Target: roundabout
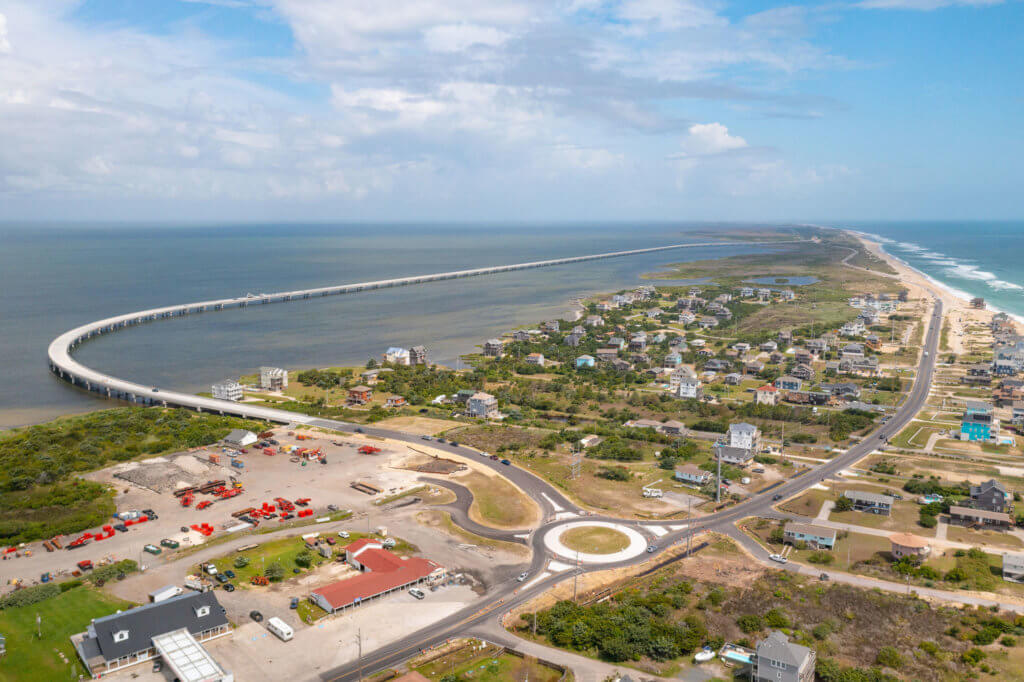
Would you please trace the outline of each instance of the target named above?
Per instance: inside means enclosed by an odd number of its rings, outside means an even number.
[[[557,526],[547,531],[544,536],[544,544],[548,550],[562,558],[572,560],[578,559],[582,564],[611,564],[631,559],[643,554],[648,544],[644,536],[635,530],[623,524],[601,521],[576,521]],[[593,547],[591,551],[583,551],[586,546]]]

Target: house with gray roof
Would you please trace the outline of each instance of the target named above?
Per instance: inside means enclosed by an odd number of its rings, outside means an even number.
[[[164,660],[182,682],[232,682],[233,676],[218,665],[200,643],[229,634],[232,630],[224,609],[213,592],[197,592],[178,596],[93,620],[85,632],[72,636],[71,641],[84,665],[93,677],[101,677],[121,669],[160,657]]]
[[[888,516],[891,512],[895,499],[891,496],[864,491],[853,490],[849,490],[844,493],[844,496],[852,501],[855,511],[861,511],[884,515]]]
[[[779,631],[772,631],[765,639],[758,642],[753,663],[752,677],[757,682],[813,682],[815,678],[816,651],[803,646],[791,643],[786,635]]]

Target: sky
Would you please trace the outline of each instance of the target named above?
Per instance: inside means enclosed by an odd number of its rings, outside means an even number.
[[[1024,3],[1019,0],[829,0],[792,3],[671,0],[0,0],[0,220],[464,221],[609,220],[676,220],[1011,219],[1024,217],[1021,182],[1024,177]]]

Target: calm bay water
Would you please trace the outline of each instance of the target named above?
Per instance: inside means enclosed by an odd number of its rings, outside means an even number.
[[[255,293],[295,289],[693,241],[686,233],[697,226],[681,225],[480,225],[449,227],[435,225],[146,227],[0,227],[0,368],[0,428],[42,421],[57,416],[111,405],[58,381],[47,370],[45,351],[53,337],[76,325],[116,314],[164,305]],[[432,360],[449,364],[484,340],[511,327],[566,314],[572,297],[637,285],[640,275],[670,263],[765,251],[766,247],[726,246],[649,254],[299,302],[219,312],[139,326],[84,344],[76,354],[86,364],[118,376],[158,386],[190,391],[209,390],[210,383],[267,365],[301,367],[362,364],[391,345],[427,345]]]

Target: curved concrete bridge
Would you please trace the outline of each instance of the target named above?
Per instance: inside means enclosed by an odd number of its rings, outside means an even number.
[[[75,385],[107,397],[148,405],[182,407],[280,423],[309,423],[316,418],[298,413],[210,398],[147,386],[111,376],[85,366],[75,360],[71,354],[80,344],[98,336],[136,325],[158,320],[226,309],[301,300],[445,280],[494,274],[519,270],[552,266],[685,248],[736,245],[729,242],[708,242],[703,243],[679,244],[482,268],[301,290],[197,302],[139,311],[97,321],[69,330],[52,341],[48,351],[50,369],[61,378]],[[766,246],[791,243],[803,240],[765,242]]]

